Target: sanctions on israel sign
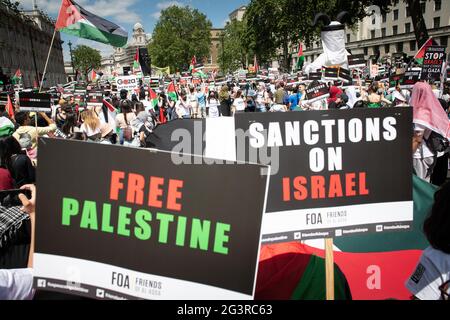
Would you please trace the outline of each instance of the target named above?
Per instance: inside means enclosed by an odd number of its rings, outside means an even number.
[[[237,153],[239,160],[249,159],[253,156],[257,156],[256,163],[267,163],[267,153],[272,157],[270,161],[272,176],[269,189],[268,203],[263,225],[263,242],[267,243],[320,238],[336,237],[360,233],[402,230],[409,229],[413,218],[412,187],[411,131],[412,113],[410,108],[376,110],[338,110],[305,112],[293,114],[243,114],[236,117],[236,128],[249,132],[245,142],[250,146],[247,154]]]
[[[410,229],[413,219],[411,137],[412,109],[399,107],[394,109],[362,110],[336,110],[290,113],[254,113],[238,114],[234,119],[220,118],[170,124],[155,130],[157,136],[169,136],[166,140],[154,141],[154,147],[200,154],[204,148],[206,156],[220,159],[248,161],[271,165],[271,175],[267,206],[263,224],[263,243],[285,242],[318,238],[337,237],[374,232],[402,231]],[[184,131],[189,132],[188,139],[181,140]]]
[[[172,153],[160,152],[53,139],[42,139],[39,145],[40,176],[38,182],[37,210],[41,213],[36,228],[36,247],[34,259],[34,286],[38,289],[56,291],[101,299],[248,299],[253,298],[260,240],[260,233],[269,176],[260,174],[269,167],[255,164],[203,165],[177,165],[172,162]],[[62,169],[67,173],[64,180],[58,174]],[[237,201],[244,195],[252,201]],[[76,161],[81,153],[83,162]]]

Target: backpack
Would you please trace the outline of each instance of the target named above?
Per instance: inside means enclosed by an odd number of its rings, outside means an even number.
[[[127,125],[128,126],[122,129],[123,133],[123,137],[124,141],[130,142],[133,141],[133,130],[129,123],[128,123],[127,119],[126,114],[124,114],[124,118]]]

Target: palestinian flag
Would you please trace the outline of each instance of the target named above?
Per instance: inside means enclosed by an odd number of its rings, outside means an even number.
[[[156,109],[158,105],[158,98],[156,92],[151,88],[149,88],[149,99],[151,103],[153,109]]]
[[[197,63],[196,57],[195,54],[191,60],[189,71],[191,72],[195,72],[195,66]]]
[[[14,108],[10,97],[8,94],[7,99],[6,110],[10,118],[14,118]]]
[[[414,272],[423,250],[429,245],[422,231],[423,223],[433,204],[436,187],[414,176],[413,181],[414,219],[413,231],[404,232],[378,233],[356,236],[351,236],[334,239],[334,260],[347,279],[351,292],[352,298],[356,300],[380,300],[393,298],[403,300],[409,299],[411,295],[405,287],[405,283]],[[323,247],[324,240],[313,240],[302,243],[289,243],[265,246],[269,248],[262,249],[259,267],[259,273],[268,272],[279,282],[286,280],[297,281],[295,288],[313,281],[306,271],[304,258],[297,261],[292,260],[291,265],[287,264],[277,266],[278,275],[274,270],[269,269],[265,270],[264,260],[267,256],[268,249],[285,256],[314,255],[321,257],[326,256]],[[264,282],[256,284],[260,288],[271,284],[269,276],[264,275]],[[285,287],[285,296],[294,297],[295,290],[291,287]],[[296,268],[305,270],[301,275],[294,276]],[[338,284],[334,292],[341,290],[342,285]]]
[[[299,70],[303,69],[303,67],[305,59],[303,51],[303,47],[301,42],[299,45],[298,59],[297,62],[297,67],[296,65],[297,70]]]
[[[254,56],[254,65],[253,63],[255,73],[258,73],[259,71],[259,67],[256,54]]]
[[[139,55],[139,50],[137,47],[133,63],[133,70],[135,73],[140,71],[141,67],[140,68]]]
[[[16,71],[16,72],[12,78],[13,85],[14,84],[19,84],[22,78],[22,74],[20,68]]]
[[[171,82],[168,87],[167,90],[168,97],[170,97],[172,101],[177,101],[178,99],[174,83],[172,82]]]
[[[61,6],[56,24],[56,29],[62,32],[75,36],[96,41],[114,46],[115,47],[123,47],[127,44],[128,34],[123,28],[109,21],[95,15],[89,12],[72,0],[62,0]]]
[[[1,117],[0,118],[0,138],[11,136],[14,133],[15,129],[13,122],[8,118],[3,116]]]
[[[195,74],[194,72],[193,75],[194,77],[198,77],[202,79],[208,79],[208,75],[207,75],[201,70],[195,70]]]
[[[326,291],[325,260],[317,255],[306,252],[310,248],[300,243],[284,243],[286,244],[261,246],[260,257],[255,294],[255,300],[326,300]],[[351,300],[352,298],[349,286],[346,277],[336,264],[334,270],[335,300]]]
[[[422,65],[427,48],[431,46],[436,45],[436,43],[432,37],[431,36],[419,50],[414,57],[414,58],[418,64]]]
[[[97,74],[94,69],[93,71],[92,69],[91,76],[91,81],[93,82],[97,80]]]
[[[108,115],[108,124],[114,129],[112,130],[116,130],[116,124],[115,120],[117,113],[117,111],[113,105],[107,100],[103,99],[103,105],[107,107]]]

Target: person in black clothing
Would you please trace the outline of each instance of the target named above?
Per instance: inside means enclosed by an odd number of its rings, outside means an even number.
[[[436,159],[436,163],[431,177],[431,183],[438,186],[441,186],[446,182],[448,174],[448,167],[449,153],[448,151],[441,156]],[[443,99],[439,99],[439,101],[444,110],[447,112],[449,107],[447,102]]]
[[[14,137],[10,136],[2,140],[2,149],[0,162],[5,165],[8,170],[9,170],[14,182],[16,188],[20,188],[21,186],[35,182],[35,169],[26,153],[22,151],[21,145],[19,143]],[[30,144],[31,142],[31,136],[30,138]]]

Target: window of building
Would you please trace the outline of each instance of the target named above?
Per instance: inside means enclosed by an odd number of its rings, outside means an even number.
[[[404,42],[400,42],[396,44],[396,48],[398,53],[402,53],[403,51],[403,46],[404,48],[403,43]]]
[[[419,5],[421,5],[422,14],[425,14],[426,12],[426,2],[423,2]]]
[[[374,46],[373,49],[373,54],[376,55],[380,52],[380,50],[379,46]]]
[[[435,6],[434,10],[437,11],[441,10],[442,1],[440,0],[435,0]]]
[[[447,47],[448,45],[448,38],[447,36],[444,36],[440,37],[440,45],[443,46]]]
[[[390,53],[390,46],[391,45],[387,44],[385,46],[385,51],[386,55],[388,53]]]
[[[397,9],[393,11],[393,18],[394,22],[396,20],[398,20],[399,10]]]
[[[405,26],[405,33],[410,33],[411,31],[411,24],[410,23],[406,23]]]
[[[406,8],[406,17],[410,17],[411,15],[410,11],[410,7],[408,5]]]
[[[398,26],[393,26],[393,35],[397,35],[398,33]]]
[[[383,38],[386,37],[386,28],[382,28],[381,31],[382,36]]]
[[[350,42],[351,35],[349,34],[347,34],[347,42]]]
[[[371,39],[374,39],[375,37],[375,30],[371,30]]]
[[[434,29],[435,28],[439,28],[440,26],[440,17],[435,17],[433,20]]]
[[[416,42],[415,40],[411,40],[410,43],[410,51],[416,51]]]
[[[386,23],[387,19],[387,14],[385,13],[383,14],[382,15],[382,22],[385,23]]]
[[[364,50],[364,55],[368,55],[368,47],[365,47]]]
[[[372,20],[371,21],[372,25],[375,25],[376,23],[376,16],[374,13],[372,16]]]

